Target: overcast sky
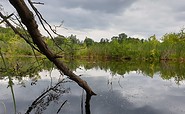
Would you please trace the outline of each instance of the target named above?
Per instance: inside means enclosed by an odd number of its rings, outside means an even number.
[[[35,5],[43,15],[48,22],[52,25],[58,25],[64,20],[63,26],[68,29],[61,28],[57,30],[65,36],[69,36],[71,34],[75,34],[80,39],[84,39],[86,36],[98,41],[102,38],[106,38],[110,39],[113,36],[117,35],[123,32],[132,37],[147,38],[155,34],[159,40],[165,33],[177,32],[185,26],[185,0],[33,0],[36,1],[45,3],[45,5]],[[3,5],[5,10],[11,13],[10,6],[6,4],[7,0],[1,0],[0,4]]]

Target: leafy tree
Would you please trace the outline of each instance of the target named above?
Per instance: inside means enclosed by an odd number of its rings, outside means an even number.
[[[106,38],[107,39],[101,38],[100,43],[104,44],[109,42],[110,41]]]
[[[65,43],[65,39],[67,39],[63,36],[58,36],[54,38],[54,41],[57,43],[55,44],[61,45]]]
[[[126,40],[127,36],[125,33],[120,33],[122,34],[119,34],[118,38],[118,42],[121,43],[125,40]]]
[[[70,40],[72,44],[79,44],[80,43],[79,39],[76,38],[76,35],[72,35],[68,37]]]
[[[86,37],[84,41],[84,43],[85,43],[87,47],[92,46],[94,44],[94,40],[90,38]]]

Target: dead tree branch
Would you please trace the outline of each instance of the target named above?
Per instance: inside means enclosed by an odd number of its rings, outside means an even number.
[[[4,17],[4,18],[0,23],[1,24],[2,23],[13,15],[15,15],[13,13],[9,15],[10,16]]]
[[[32,2],[32,4],[36,4],[43,5],[45,4],[41,2]]]
[[[42,26],[47,33],[53,41],[58,48],[63,51],[64,51],[55,41],[53,37],[49,31],[44,24],[46,24],[53,33],[59,36],[63,36],[54,31],[49,23],[44,19],[42,15],[33,4],[30,0],[28,0],[29,3],[32,9],[33,9],[37,16]]]
[[[49,49],[47,45],[44,41],[42,36],[39,30],[38,29],[38,24],[36,22],[33,14],[25,3],[24,0],[9,0],[9,1],[17,11],[20,17],[22,22],[26,27],[32,39],[34,44],[37,45],[38,49],[52,62],[56,65],[59,70],[60,70],[72,80],[74,81],[85,90],[88,96],[96,95],[88,85],[86,81],[82,80],[80,77],[75,74],[68,68],[64,65],[64,63],[59,60],[53,52]]]

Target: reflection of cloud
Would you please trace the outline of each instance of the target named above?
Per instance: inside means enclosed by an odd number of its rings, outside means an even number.
[[[185,111],[183,107],[184,105],[184,91],[185,86],[181,84],[181,87],[179,87],[174,83],[176,82],[162,80],[158,75],[156,75],[152,78],[144,76],[141,74],[137,74],[132,72],[132,73],[126,76],[122,79],[120,81],[122,87],[119,86],[117,77],[112,79],[112,84],[113,88],[111,91],[106,83],[107,78],[105,77],[96,77],[94,80],[91,76],[89,81],[85,78],[93,89],[97,90],[95,91],[98,95],[97,97],[93,97],[92,103],[94,103],[93,106],[92,110],[96,110],[96,113],[98,113],[98,110],[102,110],[102,113],[114,112],[117,114],[119,111],[126,112],[126,114],[138,114],[138,113],[142,114],[142,112],[146,112],[146,114],[163,114],[176,113],[181,114]]]
[[[92,72],[103,72],[105,73],[95,77],[91,76],[82,76],[83,79],[87,81],[90,86],[97,94],[97,96],[93,96],[91,102],[91,113],[94,114],[144,114],[142,113],[151,114],[167,114],[171,113],[184,114],[184,107],[183,109],[185,99],[184,96],[184,91],[185,85],[176,86],[174,82],[170,81],[165,81],[161,79],[157,74],[152,78],[135,73],[137,72],[132,72],[120,80],[121,87],[119,86],[118,81],[119,78],[112,78],[112,88],[110,91],[110,85],[107,83],[109,74],[99,69],[92,69],[91,73]],[[81,114],[81,98],[82,90],[77,84],[72,82],[73,83],[69,83],[63,84],[63,87],[66,88],[70,87],[71,89],[70,93],[64,95],[59,99],[59,103],[53,102],[48,107],[44,114],[50,114],[57,111],[62,103],[66,100],[68,100],[67,102],[61,110],[61,113],[68,114]],[[48,87],[50,83],[50,79],[45,79],[43,80],[39,80],[35,86],[29,86],[29,82],[26,83],[26,88],[21,88],[17,85],[14,85],[14,89],[15,93],[18,111],[25,112],[34,100]],[[2,93],[9,94],[3,97],[7,99],[4,102],[6,106],[11,112],[7,112],[8,114],[13,112],[13,107],[12,98],[10,94],[10,90],[7,89]],[[0,104],[0,114],[3,110]],[[5,86],[2,89],[0,85],[0,90],[4,90]],[[58,80],[54,80],[55,83]],[[78,70],[75,72],[79,73]],[[89,74],[85,71],[85,73]],[[1,91],[0,95],[2,95]]]
[[[148,106],[136,107],[133,103],[128,101],[128,99],[123,97],[119,92],[115,91],[113,92],[115,93],[109,92],[105,92],[101,94],[101,97],[96,97],[92,99],[94,104],[92,104],[92,112],[96,114],[121,114],[119,113],[128,114],[145,114],[143,113],[150,114],[162,114],[163,111],[155,109],[150,106]]]
[[[82,75],[84,77],[98,77],[108,75],[106,76],[110,75],[110,73],[103,70],[100,70],[100,68],[91,68],[93,69],[86,70],[83,68],[81,69],[76,69],[76,72],[74,72],[78,75]]]

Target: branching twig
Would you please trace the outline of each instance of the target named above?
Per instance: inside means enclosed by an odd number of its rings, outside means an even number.
[[[64,51],[55,41],[53,37],[49,31],[45,26],[44,23],[47,25],[48,25],[48,26],[53,33],[59,36],[64,36],[62,35],[61,35],[54,31],[49,23],[44,19],[42,15],[32,3],[30,0],[28,0],[29,3],[32,8],[38,17],[39,20],[41,24],[44,29],[48,34],[55,44],[60,50]]]
[[[43,5],[45,4],[41,2],[32,2],[32,4],[36,4]]]
[[[61,83],[65,83],[63,79],[62,81],[58,82],[55,86],[48,89],[38,97],[33,101],[31,105],[26,112],[26,114],[29,114],[37,105],[41,100],[42,102],[42,99],[46,97],[48,94],[46,93],[49,93],[51,91],[55,91],[56,88],[60,86]],[[64,102],[62,106],[65,104]],[[65,89],[64,92],[66,91]],[[61,106],[61,108],[62,108],[62,107]],[[60,111],[60,110],[59,109],[59,111]]]
[[[9,15],[10,16],[4,17],[4,18],[0,23],[1,24],[2,23],[13,15],[15,15],[13,13]]]
[[[55,29],[52,31],[57,33],[57,30],[56,29],[60,27],[62,27],[63,23],[64,25],[64,20],[63,20],[60,25],[56,26],[58,25],[54,25]],[[67,28],[63,27],[63,28],[69,30]]]

